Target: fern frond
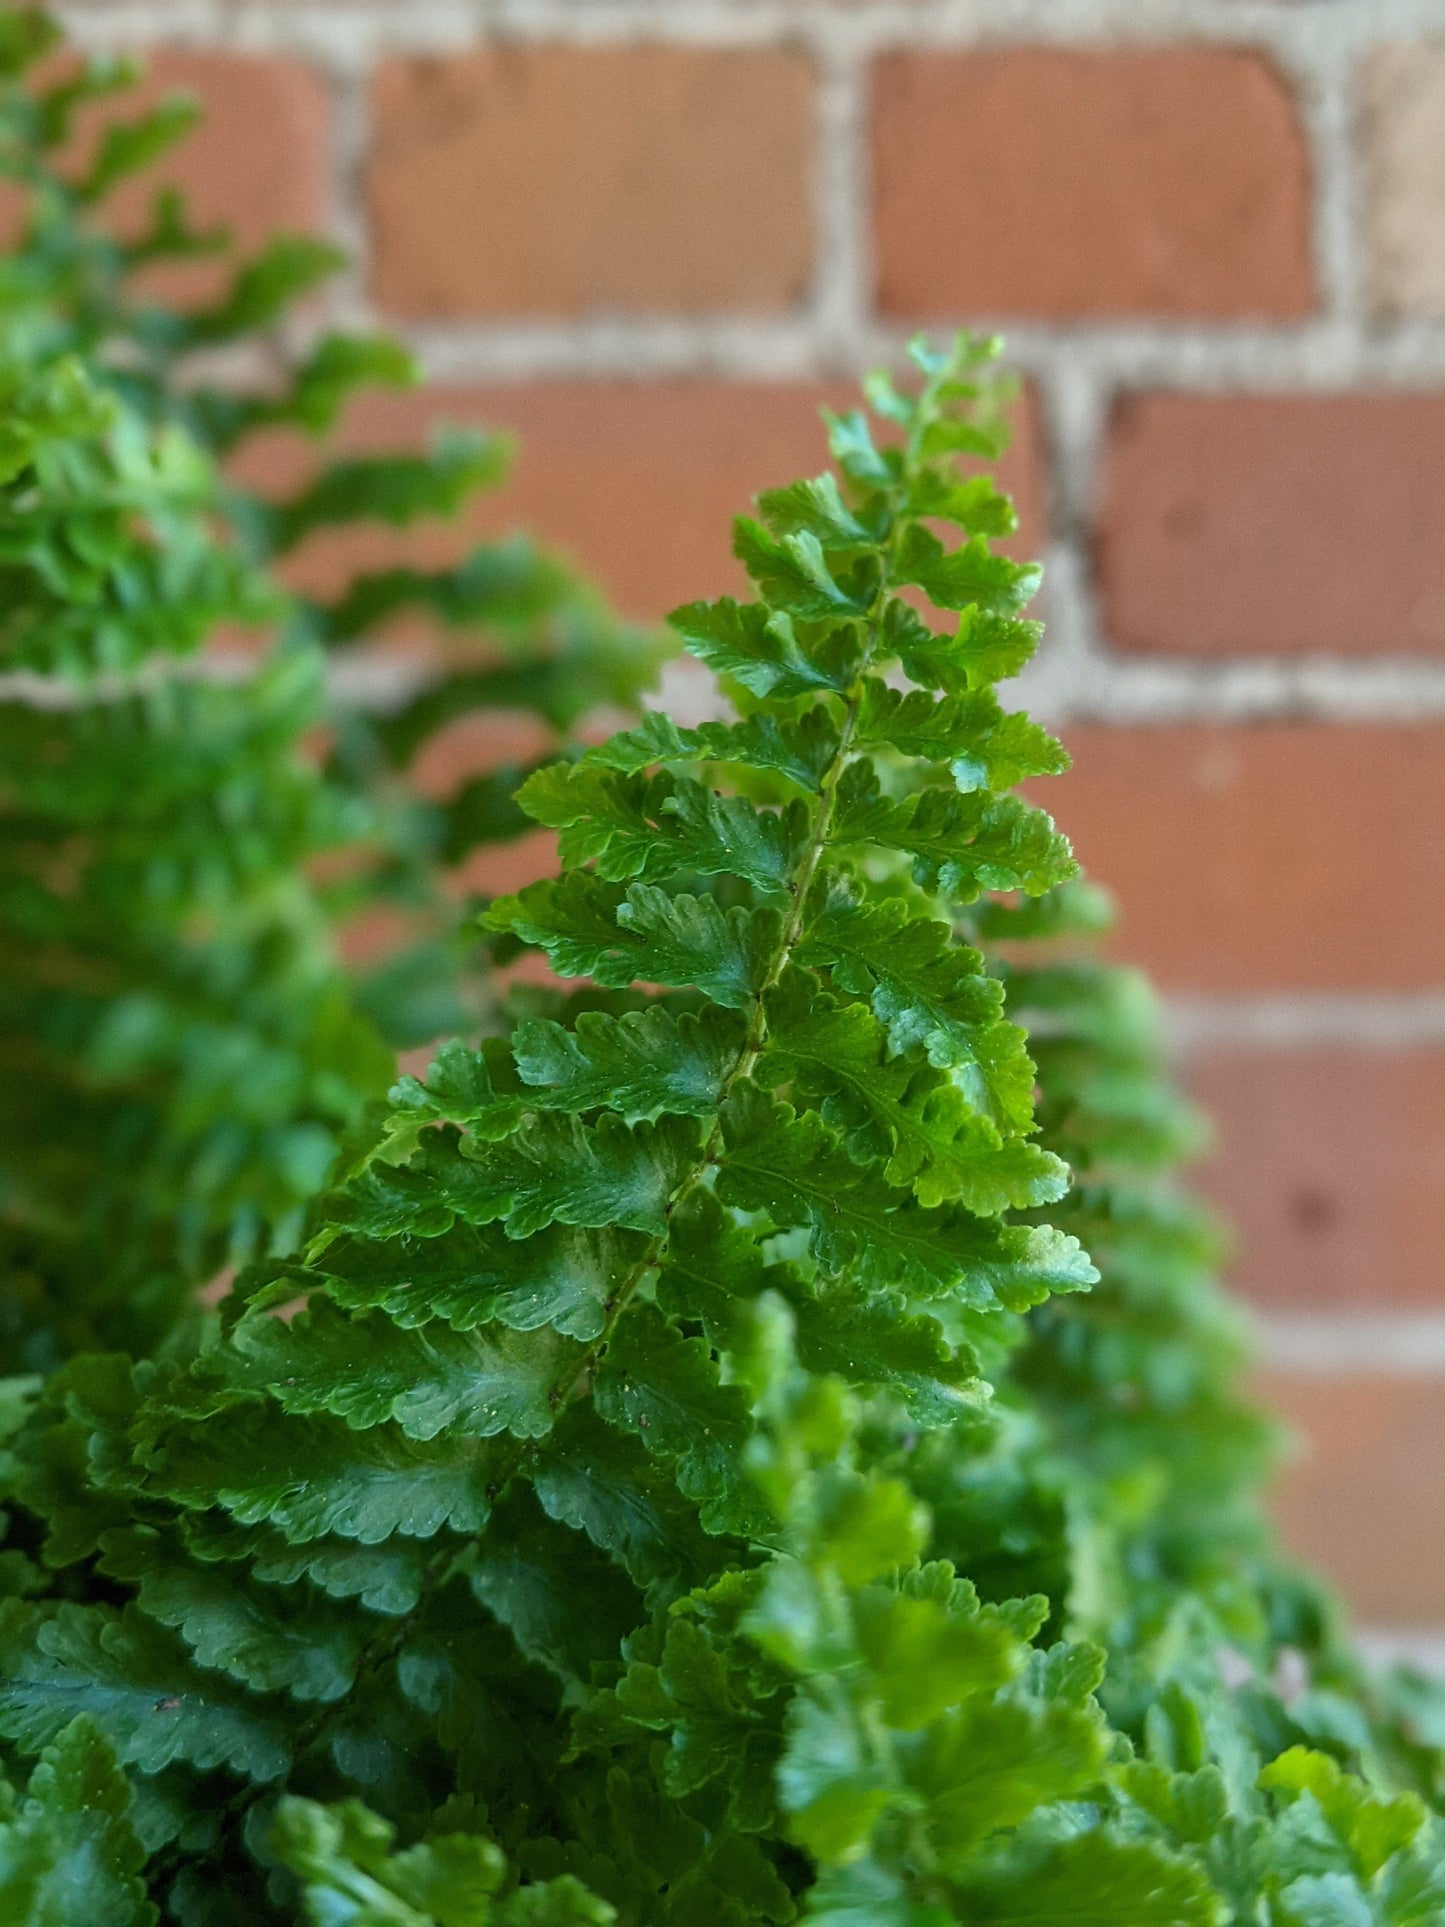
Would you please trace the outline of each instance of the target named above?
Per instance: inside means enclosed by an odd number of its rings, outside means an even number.
[[[1073,958],[1021,961],[1016,946],[1097,924],[1064,839],[1011,784],[1064,767],[1060,746],[993,696],[1038,640],[1024,612],[1038,572],[995,551],[1013,516],[993,485],[958,469],[1000,445],[987,343],[913,344],[916,380],[870,377],[863,411],[830,422],[837,473],[765,492],[735,537],[755,595],[679,610],[674,627],[737,697],[734,719],[685,730],[659,718],[528,774],[518,806],[559,833],[563,873],[486,911],[496,956],[534,950],[585,987],[529,991],[509,1036],[450,1046],[355,1134],[301,1250],[263,1253],[237,1283],[215,1342],[161,1364],[90,1355],[7,1394],[3,1483],[18,1554],[0,1565],[0,1733],[22,1769],[85,1718],[122,1919],[138,1879],[183,1922],[224,1904],[266,1918],[694,1923],[1125,1920],[1185,1927],[1238,1919],[1427,1918],[1439,1899],[1439,1827],[1418,1800],[1386,1789],[1406,1750],[1375,1709],[1230,1686],[1219,1646],[1262,1669],[1309,1609],[1255,1550],[1224,1366],[1234,1338],[1199,1305],[1209,1234],[1157,1182],[1183,1138],[1130,983]],[[381,461],[331,474],[277,513],[237,517],[260,559],[337,511],[405,516],[458,488],[475,448],[449,469]],[[569,715],[562,648],[541,664],[499,662],[356,734],[354,796],[402,768],[436,722],[510,686],[551,716]],[[315,638],[353,636],[407,603],[466,621],[545,588],[515,557],[466,579],[397,572],[304,617]],[[127,406],[169,416],[164,374],[174,343],[243,326],[323,268],[321,252],[276,249],[190,330],[133,315],[142,360]],[[43,1762],[31,1784],[53,1863],[75,1822]],[[283,404],[324,417],[348,376],[343,355]],[[16,444],[22,468],[52,429]]]

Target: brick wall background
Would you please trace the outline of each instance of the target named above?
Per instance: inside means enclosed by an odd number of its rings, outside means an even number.
[[[1241,1232],[1237,1283],[1263,1316],[1268,1390],[1309,1444],[1279,1497],[1290,1537],[1338,1575],[1368,1627],[1445,1642],[1445,217],[1445,0],[182,0],[77,0],[60,11],[86,43],[154,51],[158,81],[198,89],[211,118],[181,167],[200,209],[255,239],[277,222],[325,227],[353,252],[332,314],[401,328],[435,376],[431,392],[371,405],[349,431],[360,442],[453,417],[515,425],[525,450],[501,519],[527,521],[573,550],[635,615],[735,585],[727,521],[753,491],[819,464],[815,405],[922,323],[997,322],[1029,387],[1010,478],[1048,569],[1049,638],[1026,697],[1064,730],[1078,768],[1051,797],[1089,868],[1123,900],[1121,949],[1159,977],[1186,1072],[1220,1124],[1204,1180]]]

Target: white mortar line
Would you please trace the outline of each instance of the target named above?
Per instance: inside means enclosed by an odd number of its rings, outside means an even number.
[[[1445,1629],[1437,1630],[1408,1628],[1396,1629],[1361,1627],[1353,1632],[1353,1642],[1367,1664],[1381,1668],[1403,1664],[1430,1676],[1445,1675]]]
[[[1352,83],[1356,51],[1336,34],[1316,33],[1275,43],[1273,52],[1293,89],[1304,131],[1310,171],[1309,239],[1319,297],[1325,315],[1345,319],[1359,312],[1360,275],[1358,258],[1353,154]]]
[[[343,67],[336,63],[327,74],[332,115],[331,130],[332,233],[349,258],[347,267],[326,286],[324,303],[325,321],[333,326],[338,317],[366,314],[370,260],[370,225],[364,200],[364,170],[371,142],[367,75],[354,65]]]
[[[867,77],[864,63],[844,40],[825,34],[815,37],[813,49],[819,72],[818,100],[819,134],[816,163],[815,202],[819,256],[811,319],[819,354],[828,363],[838,357],[846,363],[854,344],[866,331],[872,296],[871,223],[869,217],[870,182],[867,177]]]
[[[1164,1001],[1165,1033],[1171,1054],[1180,1060],[1230,1049],[1281,1051],[1338,1047],[1404,1052],[1445,1045],[1445,990],[1416,992],[1296,993],[1234,997],[1171,996]]]
[[[1038,663],[1003,689],[1010,706],[1026,706],[1049,725],[1115,724],[1132,727],[1296,721],[1340,724],[1437,723],[1445,719],[1445,663],[1280,661],[1215,665],[1109,658],[1099,653],[1082,625],[1089,620],[1089,600],[1080,588],[1059,581],[1076,562],[1072,550],[1054,549],[1054,597],[1048,611],[1053,627]],[[408,652],[377,649],[351,660],[339,656],[330,667],[331,683],[344,700],[365,706],[389,699],[399,680],[420,674]],[[65,700],[66,681],[25,674],[0,675],[0,699]],[[236,673],[225,654],[163,666],[167,672],[230,677]]]
[[[1116,393],[1160,387],[1202,394],[1324,393],[1363,386],[1406,393],[1445,386],[1445,319],[1376,326],[1345,318],[1319,317],[1286,328],[1224,322],[1215,326],[1121,323],[1052,328],[1005,315],[969,315],[968,326],[1005,336],[1008,363],[1041,380],[1066,379],[1103,388],[1100,407]],[[884,325],[856,315],[848,328],[838,326],[845,305],[835,295],[800,314],[762,317],[648,315],[402,326],[379,317],[407,338],[435,375],[459,381],[518,380],[557,374],[646,377],[696,373],[795,380],[864,368],[900,357],[914,324]],[[924,318],[925,331],[944,333],[964,317]]]
[[[1080,648],[1067,627],[1093,621],[1080,606],[1087,585],[1067,581],[1068,569],[1084,567],[1082,557],[1065,552],[1054,557],[1055,574],[1064,576],[1062,608],[1050,603],[1048,613],[1066,632],[1057,651],[1048,633],[1039,660],[1005,692],[1007,701],[1020,700],[1053,726],[1085,722],[1126,726],[1311,720],[1368,724],[1424,722],[1445,717],[1445,661],[1302,659],[1199,661],[1105,655],[1097,644]]]
[[[1081,542],[1064,540],[1050,543],[1045,552],[1045,590],[1032,613],[1044,622],[1044,638],[1038,654],[1020,675],[1000,687],[1006,706],[1024,709],[1044,723],[1057,728],[1076,718],[1074,691],[1090,688],[1105,671],[1097,630],[1095,603],[1089,578],[1089,558]]]
[[[727,317],[602,317],[573,322],[548,320],[467,328],[419,326],[401,330],[432,380],[459,383],[526,380],[578,376],[646,380],[678,376],[708,375],[731,379],[808,380],[835,371],[840,362],[839,316],[833,304],[827,302],[828,338],[821,333],[815,305],[772,321]],[[857,365],[856,349],[850,337],[842,346],[848,367]]]
[[[1325,1377],[1358,1373],[1375,1373],[1387,1376],[1441,1378],[1445,1394],[1445,1314],[1409,1314],[1383,1311],[1364,1313],[1342,1313],[1256,1319],[1261,1361],[1268,1370],[1291,1375]]]
[[[1039,607],[1046,626],[1041,652],[1015,686],[1018,701],[1044,718],[1064,718],[1074,711],[1076,692],[1093,688],[1106,673],[1093,574],[1092,523],[1100,452],[1106,426],[1104,392],[1087,370],[1067,356],[1055,356],[1035,371],[1043,446],[1041,462],[1047,493],[1045,517],[1052,536],[1045,553],[1045,592]]]
[[[162,0],[67,0],[58,9],[69,24],[94,25],[136,38],[163,38],[179,13],[227,25],[235,31],[267,31],[279,44],[296,44],[340,25],[349,38],[364,32],[398,43],[435,44],[493,24],[540,37],[744,40],[775,36],[819,24],[818,0],[492,0],[488,6],[457,0],[298,0],[193,1],[168,5]],[[1236,5],[1210,0],[1072,0],[856,0],[825,27],[868,45],[962,45],[982,41],[1149,44],[1174,40],[1295,46],[1307,41],[1346,47],[1373,44],[1385,36],[1439,32],[1443,21],[1439,0],[1375,0],[1353,6],[1346,0],[1239,0]]]
[[[1295,324],[1272,326],[1231,322],[1211,326],[1133,323],[1052,328],[1036,323],[984,318],[983,325],[995,326],[1006,335],[1010,359],[1025,368],[1045,371],[1061,358],[1114,392],[1161,386],[1202,393],[1316,392],[1361,385],[1407,390],[1437,386],[1445,375],[1445,318],[1384,325],[1342,315],[1318,315]],[[891,351],[895,338],[881,331],[868,346],[875,353]]]
[[[1003,688],[1011,706],[1023,702],[1053,726],[1100,722],[1134,726],[1260,722],[1286,720],[1360,724],[1445,721],[1445,664],[1261,663],[1212,667],[1107,661],[1081,648],[1074,657],[1046,642],[1043,662]],[[329,669],[334,686],[346,701],[366,706],[395,688],[398,678],[419,674],[411,656],[377,649],[351,660],[337,657]],[[0,699],[47,687],[64,690],[64,680],[0,675]],[[233,675],[228,656],[202,658],[178,673]]]

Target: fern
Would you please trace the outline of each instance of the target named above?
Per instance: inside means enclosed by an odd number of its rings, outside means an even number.
[[[520,1608],[541,1577],[509,1570],[551,1537],[552,1592],[580,1558],[602,1559],[617,1634],[779,1533],[745,1466],[750,1401],[719,1364],[746,1301],[776,1289],[799,1303],[800,1344],[838,1357],[838,1328],[857,1330],[861,1378],[932,1412],[982,1397],[965,1335],[949,1324],[1086,1283],[1092,1274],[1074,1242],[1042,1229],[1000,1225],[997,1210],[1060,1195],[1063,1166],[1028,1146],[1030,1071],[976,955],[956,954],[953,987],[935,990],[970,1061],[996,1077],[996,1116],[969,1103],[962,1078],[918,1055],[902,1079],[872,1006],[799,961],[813,930],[864,945],[874,903],[900,906],[934,953],[952,940],[907,864],[965,901],[985,888],[1055,882],[1073,866],[1047,819],[1002,793],[953,790],[970,808],[926,814],[883,789],[894,752],[855,745],[865,700],[899,625],[921,626],[894,587],[916,496],[949,460],[946,426],[968,371],[948,360],[931,369],[911,438],[845,524],[795,532],[765,498],[771,601],[754,605],[788,650],[829,663],[834,693],[761,703],[750,719],[811,760],[812,777],[749,760],[749,729],[646,770],[615,745],[529,779],[521,798],[586,858],[554,884],[488,911],[491,928],[576,937],[575,902],[610,890],[642,944],[635,977],[665,978],[647,933],[705,891],[753,959],[749,984],[710,1008],[696,995],[530,1020],[512,1050],[444,1054],[428,1086],[402,1086],[386,1138],[335,1198],[307,1266],[248,1278],[230,1343],[149,1393],[107,1366],[102,1393],[83,1359],[53,1382],[17,1449],[18,1488],[64,1562],[96,1558],[119,1586],[136,1586],[135,1530],[156,1533],[134,1605],[115,1621],[21,1605],[16,1636],[45,1658],[14,1702],[17,1739],[47,1738],[46,1691],[69,1704],[101,1651],[143,1670],[146,1692],[191,1706],[201,1624],[218,1624],[217,1579],[241,1587],[245,1615],[268,1615],[266,1583],[242,1576],[262,1540],[291,1544],[320,1595],[344,1541],[369,1552],[370,1584],[414,1599],[400,1617],[378,1614],[351,1664],[376,1692],[407,1691],[418,1641],[463,1597],[458,1566],[477,1561],[478,1595],[517,1621],[520,1659],[539,1639]],[[243,1735],[234,1691],[332,1688],[340,1649],[314,1668],[259,1656],[247,1639],[242,1680],[210,1707],[225,1737],[172,1722],[165,1762],[146,1735],[142,1761],[212,1769],[220,1746],[260,1782],[275,1780],[278,1723],[262,1696]],[[136,1526],[65,1524],[50,1504],[55,1460],[100,1417],[94,1398],[111,1408]],[[709,1850],[741,1868],[785,1918],[792,1904],[769,1855],[741,1833]],[[552,1598],[547,1671],[583,1680],[563,1597]],[[808,1007],[850,1027],[836,1070],[806,1043]],[[195,1529],[205,1520],[222,1555],[197,1596]],[[279,1326],[266,1307],[301,1290],[314,1301],[298,1321]],[[880,897],[861,867],[871,845],[895,877]],[[624,1061],[633,1086],[618,1108],[597,1101]],[[997,605],[1016,602],[1025,571],[1006,566]],[[433,1278],[446,1290],[455,1325],[427,1302]],[[128,1758],[142,1743],[125,1720],[111,1735]],[[813,617],[824,578],[842,616]],[[167,1653],[189,1683],[158,1690]],[[403,1542],[437,1541],[420,1572]],[[729,764],[753,792],[718,793]],[[310,1615],[274,1629],[289,1651]],[[315,1716],[314,1745],[333,1736],[334,1715]],[[1057,767],[1057,747],[1039,737],[1038,766]]]
[[[279,618],[270,565],[329,522],[444,512],[498,470],[496,443],[453,440],[426,457],[336,463],[281,505],[218,489],[205,457],[278,420],[323,432],[357,382],[407,374],[390,344],[327,338],[273,394],[189,386],[182,356],[270,323],[331,264],[316,243],[278,243],[203,314],[171,314],[134,294],[137,267],[202,245],[169,199],[139,245],[109,242],[90,211],[188,124],[174,102],[108,133],[84,178],[54,164],[76,105],[115,79],[93,65],[73,81],[8,89],[3,153],[31,192],[32,222],[5,279],[7,662],[73,680],[69,707],[7,706],[8,1087],[28,1106],[1,1144],[22,1361],[64,1369],[0,1387],[9,1542],[0,1556],[0,1892],[15,1920],[653,1922],[1431,1922],[1445,1913],[1438,1708],[1420,1682],[1366,1679],[1319,1588],[1276,1559],[1253,1496],[1269,1432],[1233,1390],[1240,1334],[1210,1280],[1216,1234],[1169,1182],[1194,1126],[1163,1080],[1144,987],[1080,950],[1103,912],[1047,818],[1008,792],[1065,764],[1059,745],[991,693],[1034,649],[1033,571],[994,553],[1012,512],[987,479],[955,470],[1000,442],[982,348],[918,349],[914,392],[868,383],[883,442],[860,412],[830,424],[839,473],[766,493],[736,538],[757,599],[689,606],[673,624],[734,697],[734,718],[685,730],[660,715],[529,777],[416,811],[394,783],[431,729],[480,700],[529,702],[562,730],[602,693],[627,694],[640,656],[558,566],[513,543],[439,574],[385,570],[325,606],[291,603],[289,642],[239,690],[154,674],[224,619]],[[328,947],[337,909],[389,892],[421,913],[419,961],[364,997],[395,1040],[466,1004],[466,971],[435,878],[472,838],[531,820],[557,830],[564,872],[486,913],[495,958],[532,947],[584,987],[526,993],[508,1038],[444,1048],[424,1081],[403,1077],[317,1211],[308,1203],[381,1062]],[[317,647],[350,642],[407,605],[485,632],[507,658],[442,680],[393,718],[343,717],[342,753],[323,779],[296,752],[320,705]],[[206,1268],[260,1241],[214,1339],[190,1360],[176,1320]],[[380,858],[347,895],[297,882],[310,852],[367,836]],[[49,44],[38,15],[1,14],[0,52],[13,79]],[[285,1225],[307,1211],[312,1237],[288,1257]]]
[[[257,434],[283,427],[324,443],[359,392],[415,385],[420,373],[410,352],[387,336],[324,332],[264,383],[210,382],[194,367],[197,351],[262,346],[274,361],[278,328],[345,263],[333,245],[310,236],[279,235],[253,258],[235,261],[224,233],[196,231],[177,189],[157,190],[146,232],[123,242],[112,232],[105,197],[184,139],[196,121],[196,105],[177,95],[127,120],[113,108],[137,76],[134,64],[91,58],[58,83],[34,64],[58,43],[59,31],[42,11],[1,10],[0,170],[22,187],[29,221],[5,272],[28,299],[42,299],[73,350],[104,375],[143,419],[181,427],[192,442],[229,464]],[[305,633],[325,650],[364,646],[400,614],[423,613],[453,647],[446,665],[386,714],[329,700],[336,745],[328,772],[334,784],[362,798],[382,843],[353,905],[390,904],[407,917],[412,941],[359,984],[365,1010],[398,1047],[429,1043],[448,1029],[498,1021],[492,989],[461,932],[447,876],[481,845],[514,837],[530,826],[510,797],[525,770],[462,781],[452,794],[424,805],[404,778],[430,738],[454,719],[488,706],[531,711],[562,740],[573,724],[602,705],[631,708],[660,660],[654,639],[612,617],[599,597],[561,560],[520,534],[478,546],[455,565],[435,569],[399,566],[356,572],[333,597],[294,596],[290,603]],[[474,495],[503,481],[512,455],[507,435],[445,429],[424,453],[327,458],[290,496],[274,500],[227,480],[218,501],[249,561],[270,572],[315,534],[355,525],[406,526],[458,513]],[[218,258],[228,282],[209,307],[182,311],[149,293],[148,269],[196,255]],[[100,99],[110,114],[99,167],[78,180],[68,156],[79,111]]]
[[[23,1801],[10,1800],[0,1824],[0,1888],[12,1917],[40,1927],[61,1927],[80,1913],[97,1920],[151,1922],[157,1915],[146,1899],[142,1874],[146,1854],[131,1822],[132,1791],[117,1766],[113,1752],[90,1721],[80,1716],[62,1729],[36,1762]]]
[[[313,855],[358,833],[355,809],[302,763],[295,744],[319,714],[319,682],[304,652],[284,646],[246,692],[174,677],[123,687],[138,666],[190,654],[218,619],[250,620],[272,609],[266,585],[209,531],[213,495],[207,465],[176,432],[153,440],[71,360],[54,356],[41,312],[10,320],[0,347],[9,447],[0,489],[7,661],[14,667],[69,677],[73,693],[41,705],[20,694],[0,704],[5,783],[0,910],[0,1055],[8,1099],[0,1165],[8,1356],[31,1370],[54,1363],[56,1351],[130,1341],[143,1350],[170,1329],[196,1285],[261,1223],[283,1227],[324,1179],[339,1138],[387,1076],[387,1056],[349,1009],[345,985],[327,952],[323,907],[297,875]]]
[[[1352,1652],[1337,1604],[1318,1581],[1281,1560],[1260,1500],[1263,1478],[1276,1456],[1275,1428],[1239,1391],[1248,1332],[1213,1279],[1224,1247],[1218,1226],[1179,1190],[1174,1168],[1200,1141],[1199,1125],[1165,1076],[1152,996],[1137,974],[1090,960],[1087,942],[1108,924],[1108,903],[1088,886],[1073,885],[1030,906],[990,905],[974,927],[987,947],[997,946],[1012,1013],[1034,1034],[1043,1100],[1043,1138],[1076,1168],[1080,1188],[1049,1216],[1084,1240],[1103,1276],[1088,1297],[1056,1302],[1033,1314],[998,1377],[1001,1398],[1017,1409],[1011,1433],[953,1517],[992,1586],[1046,1585],[1061,1621],[1106,1643],[1111,1658],[1102,1696],[1114,1719],[1145,1748],[1160,1740],[1154,1708],[1182,1695],[1173,1716],[1194,1732],[1201,1718],[1219,1722],[1219,1654],[1246,1683],[1236,1701],[1262,1762],[1282,1740],[1323,1748],[1376,1784],[1394,1781],[1438,1806],[1445,1783],[1436,1743],[1439,1685],[1405,1671],[1372,1677]]]
[[[659,718],[528,778],[520,801],[561,836],[563,873],[488,908],[487,929],[590,984],[537,993],[509,1039],[443,1049],[425,1081],[407,1078],[325,1202],[303,1256],[252,1265],[227,1304],[227,1334],[184,1366],[84,1356],[13,1402],[0,1727],[18,1764],[68,1744],[110,1749],[129,1781],[105,1880],[131,1880],[140,1841],[149,1898],[179,1919],[676,1921],[1428,1921],[1445,1901],[1437,1820],[1408,1790],[1399,1726],[1328,1682],[1286,1703],[1266,1682],[1308,1596],[1272,1567],[1243,1494],[1260,1439],[1225,1391],[1235,1338],[1201,1286],[1209,1239],[1154,1183],[1189,1133],[1160,1082],[1130,981],[1075,959],[1025,964],[1021,947],[1097,919],[1063,838],[1008,785],[1062,766],[1057,744],[999,707],[989,685],[1028,655],[1038,631],[1020,612],[1036,573],[995,554],[999,498],[956,477],[955,453],[994,439],[979,345],[918,348],[915,391],[870,387],[895,435],[879,442],[861,412],[831,422],[837,476],[767,494],[738,536],[758,597],[685,608],[673,622],[733,692],[736,720],[685,731]],[[921,576],[953,619],[930,624],[915,602]],[[951,552],[930,532],[941,516],[964,533]],[[1254,1670],[1221,1667],[1221,1633]]]
[[[498,1021],[488,972],[447,875],[480,844],[524,828],[506,772],[424,805],[404,777],[436,727],[488,701],[537,708],[559,732],[601,700],[628,703],[653,657],[564,567],[520,538],[479,549],[454,570],[360,575],[330,605],[278,593],[273,568],[309,533],[341,525],[449,514],[506,468],[504,437],[452,435],[424,455],[333,461],[288,501],[268,502],[218,479],[203,453],[228,457],[258,430],[283,424],[322,436],[360,385],[416,379],[409,356],[389,340],[325,335],[272,390],[212,389],[187,372],[186,355],[270,329],[338,263],[330,247],[287,237],[234,269],[230,286],[209,309],[184,314],[147,298],[142,272],[159,261],[224,246],[192,232],[176,196],[159,195],[147,234],[123,244],[107,228],[106,195],[186,132],[195,115],[176,100],[109,126],[85,174],[67,158],[78,112],[125,89],[133,71],[101,60],[34,73],[59,36],[38,11],[0,12],[0,168],[22,191],[27,223],[0,273],[8,406],[5,668],[72,682],[62,703],[36,707],[27,687],[0,705],[5,850],[0,858],[0,1051],[12,1100],[0,1146],[0,1239],[9,1286],[0,1351],[10,1370],[45,1368],[73,1350],[120,1344],[137,1354],[194,1339],[196,1285],[250,1251],[293,1240],[345,1132],[389,1079],[391,1046]],[[397,608],[429,606],[456,632],[488,638],[498,659],[463,662],[387,717],[339,709],[324,691],[319,649],[365,638]],[[284,640],[238,685],[202,680],[181,666],[220,624],[284,627]],[[399,912],[410,934],[401,949],[348,983],[334,957],[339,925],[382,906]],[[325,720],[339,743],[323,781],[304,766],[300,749]],[[299,879],[323,851],[347,880],[324,890]]]

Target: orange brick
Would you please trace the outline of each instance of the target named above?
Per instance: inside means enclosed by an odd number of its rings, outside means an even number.
[[[1075,763],[1068,777],[1038,786],[1038,799],[1057,816],[1089,872],[1119,895],[1123,913],[1116,951],[1144,965],[1170,987],[1235,993],[1295,989],[1417,990],[1445,984],[1445,729],[1431,725],[1326,725],[1301,723],[1252,726],[1080,727],[1063,731]]]
[[[1150,395],[1130,400],[1116,414],[1105,465],[1099,553],[1107,632],[1124,649],[1213,656],[1413,654],[1445,650],[1445,394],[1228,397]]]
[[[703,50],[655,45],[549,46],[492,49],[444,58],[395,57],[382,63],[374,87],[375,144],[367,174],[377,301],[393,314],[414,318],[634,312],[776,311],[796,304],[807,288],[814,246],[809,181],[815,117],[813,71],[802,53],[776,49]]]
[[[1274,1507],[1291,1549],[1317,1565],[1340,1586],[1361,1622],[1384,1628],[1438,1628],[1445,1620],[1445,1380],[1363,1373],[1337,1376],[1269,1376],[1263,1387],[1268,1400],[1299,1436],[1305,1449],[1280,1480]]]
[[[1249,1050],[1212,1051],[1187,1065],[1190,1086],[1216,1123],[1216,1147],[1199,1172],[1200,1185],[1230,1218],[1238,1240],[1231,1278],[1255,1304],[1287,1312],[1445,1309],[1445,1276],[1441,1276],[1437,1222],[1445,1210],[1445,1050],[1395,1051],[1360,1048]]]
[[[1308,240],[1309,166],[1294,103],[1279,72],[1263,56],[1242,49],[1180,48],[1101,52],[1028,48],[958,54],[898,53],[879,60],[872,81],[878,302],[889,316],[940,315],[1288,317],[1306,313],[1314,302]]]
[[[436,559],[457,552],[469,537],[523,526],[576,558],[626,615],[653,620],[683,601],[743,590],[745,578],[731,555],[731,525],[760,489],[820,471],[828,460],[821,405],[848,406],[857,398],[855,385],[560,380],[483,388],[440,388],[370,396],[355,410],[347,431],[350,444],[369,449],[416,444],[445,422],[506,427],[520,436],[520,457],[510,486],[479,503],[462,530],[436,530],[409,549]],[[1035,415],[1028,406],[1020,412],[1016,443],[1003,465],[1003,480],[1018,499],[1022,525],[1015,548],[1036,554],[1044,534],[1044,475]],[[370,566],[397,550],[394,537],[370,532],[313,546],[306,559],[309,584],[333,587],[349,567]],[[258,485],[288,487],[301,473],[296,447],[273,442],[256,447],[243,471]]]

